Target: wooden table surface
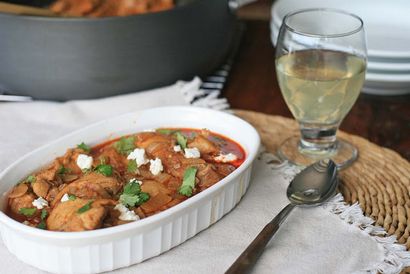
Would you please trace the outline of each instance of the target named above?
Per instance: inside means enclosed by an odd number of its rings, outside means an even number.
[[[271,114],[292,117],[283,99],[277,82],[274,64],[274,49],[270,40],[270,33],[267,8],[266,1],[261,2],[266,6],[259,11],[251,8],[246,20],[242,19],[246,25],[241,44],[223,94],[227,98],[232,108],[251,110]],[[375,96],[362,93],[353,107],[342,123],[340,128],[346,132],[361,136],[375,143],[392,149],[408,160],[410,160],[410,95],[398,96]]]

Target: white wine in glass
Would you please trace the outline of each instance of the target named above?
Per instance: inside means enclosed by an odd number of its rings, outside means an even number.
[[[276,57],[276,69],[278,81],[284,98],[295,119],[300,123],[301,137],[293,137],[285,141],[279,149],[279,154],[283,159],[299,165],[307,165],[314,161],[324,158],[332,158],[341,167],[345,167],[357,158],[357,150],[351,145],[342,140],[336,140],[336,132],[342,120],[350,110],[359,95],[365,78],[366,64],[366,47],[362,20],[356,16],[338,10],[320,9],[310,9],[295,12],[285,16],[278,39]]]

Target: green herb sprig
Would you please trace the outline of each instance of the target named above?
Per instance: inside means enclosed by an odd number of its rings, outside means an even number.
[[[135,138],[134,136],[131,136],[127,137],[123,137],[119,140],[113,144],[113,145],[117,152],[123,155],[127,155],[132,152],[135,148]]]
[[[58,174],[63,175],[71,172],[71,169],[67,168],[62,165],[61,165],[58,170],[57,173]]]
[[[91,147],[87,145],[83,142],[82,143],[77,145],[77,148],[81,149],[86,152],[89,153],[91,151]]]
[[[138,169],[138,166],[135,160],[129,160],[128,163],[127,167],[127,171],[131,173],[136,173]]]
[[[91,205],[93,202],[93,200],[88,201],[84,206],[83,206],[77,210],[77,213],[80,214],[85,212],[91,209]]]
[[[48,213],[46,209],[43,209],[41,212],[41,221],[37,226],[37,228],[44,229],[46,229],[46,224],[45,220],[48,215]]]
[[[36,177],[33,175],[29,175],[26,179],[25,181],[29,183],[34,183],[36,181]]]
[[[20,208],[19,211],[19,213],[25,216],[30,217],[34,215],[36,213],[37,209],[35,208]]]
[[[182,133],[178,132],[175,133],[175,134],[177,141],[177,143],[182,147],[180,148],[185,149],[187,146],[187,139]]]
[[[193,190],[195,186],[195,178],[197,170],[198,169],[194,167],[190,167],[185,170],[182,184],[179,189],[179,193],[183,195],[188,197],[192,196]]]
[[[94,170],[96,170],[94,171],[108,177],[109,176],[111,176],[113,172],[113,167],[111,165],[105,164],[101,164],[97,166],[96,166]]]
[[[141,191],[141,186],[134,180],[135,181],[131,181],[125,185],[123,192],[120,196],[119,200],[124,206],[131,207],[138,206],[144,203],[150,199],[150,197],[148,193],[144,192]]]

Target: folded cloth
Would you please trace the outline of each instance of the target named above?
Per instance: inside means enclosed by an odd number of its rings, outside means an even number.
[[[385,235],[383,229],[372,226],[372,219],[364,217],[359,205],[348,206],[343,203],[343,198],[339,195],[322,207],[308,208],[296,208],[270,243],[255,267],[255,273],[378,273],[399,273],[402,267],[409,264],[409,254],[402,245],[395,244],[395,237],[378,237]],[[64,103],[47,102],[13,103],[0,103],[0,171],[21,156],[35,148],[74,130],[96,121],[126,112],[157,106],[192,104],[199,106],[221,109],[228,107],[226,100],[218,98],[218,93],[208,93],[200,89],[201,81],[197,78],[189,82],[179,82],[174,85],[150,91],[95,100],[75,101]],[[159,256],[130,267],[114,271],[116,273],[223,273],[263,227],[268,222],[288,203],[285,190],[290,180],[298,170],[294,167],[285,165],[277,166],[270,165],[273,155],[262,153],[260,158],[255,163],[252,181],[247,194],[234,210],[218,222],[181,245]],[[1,273],[44,273],[20,262],[0,243],[0,257]]]

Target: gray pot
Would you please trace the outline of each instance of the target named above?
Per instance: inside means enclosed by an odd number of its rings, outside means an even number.
[[[233,33],[235,18],[228,5],[228,0],[189,0],[184,2],[179,1],[177,7],[168,11],[124,17],[115,17],[94,19],[86,18],[54,18],[23,16],[0,14],[0,83],[9,93],[31,96],[37,99],[62,100],[94,98],[138,91],[170,84],[179,79],[189,79],[195,75],[205,75],[215,69],[222,63],[229,48]]]

